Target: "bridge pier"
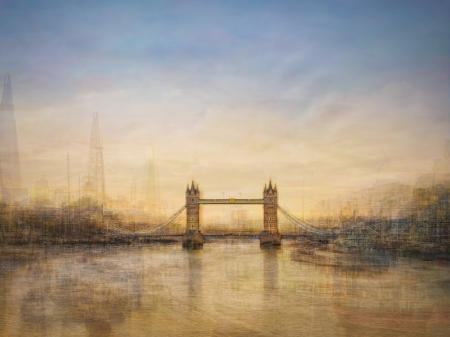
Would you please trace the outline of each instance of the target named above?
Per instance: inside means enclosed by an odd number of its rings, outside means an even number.
[[[277,197],[277,191],[276,184],[273,188],[270,180],[268,188],[265,186],[263,193],[264,222],[264,230],[260,234],[260,247],[281,246],[281,236],[278,230],[278,221],[277,212],[278,208]]]
[[[262,231],[260,234],[260,245],[261,247],[265,247],[280,246],[281,244],[281,237],[280,233],[273,233],[266,231]]]
[[[183,248],[192,249],[200,249],[203,247],[204,239],[203,234],[199,231],[189,231],[184,234],[183,238],[182,243]]]
[[[191,187],[187,186],[186,193],[186,231],[183,238],[182,243],[182,247],[190,249],[199,249],[203,247],[204,239],[199,227],[199,200],[200,194],[198,186],[194,186],[194,182],[192,182]]]

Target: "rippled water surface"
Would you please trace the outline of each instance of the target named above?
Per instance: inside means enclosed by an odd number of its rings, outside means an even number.
[[[322,266],[297,258],[295,244],[286,243],[278,250],[261,250],[258,241],[208,242],[201,251],[184,251],[179,244],[135,246],[96,247],[0,248],[0,336],[12,336],[238,336],[450,336],[450,278],[448,266],[441,263],[383,257],[375,257],[353,267]]]

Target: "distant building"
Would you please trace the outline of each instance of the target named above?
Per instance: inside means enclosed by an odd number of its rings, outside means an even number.
[[[2,201],[8,203],[23,201],[26,199],[26,190],[22,188],[18,141],[15,116],[11,82],[9,74],[4,77],[4,83],[2,97],[0,104],[0,172],[1,176],[0,183]]]
[[[161,199],[160,191],[159,174],[155,154],[152,149],[152,155],[148,162],[146,166],[145,185],[144,193],[145,205],[144,209],[149,212],[150,216],[150,221],[154,222],[154,221],[158,222],[162,220],[165,216],[165,206]]]
[[[100,205],[104,205],[105,201],[105,181],[104,174],[103,151],[102,143],[100,135],[98,114],[94,113],[91,132],[89,152],[88,171],[87,181],[84,188],[85,197]]]
[[[31,200],[33,204],[38,205],[50,205],[51,202],[50,197],[50,191],[48,181],[45,177],[41,177],[40,179],[36,181],[33,187],[31,195]]]

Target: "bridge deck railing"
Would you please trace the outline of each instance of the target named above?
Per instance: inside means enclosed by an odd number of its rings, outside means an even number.
[[[199,199],[198,203],[201,204],[264,204],[264,199],[244,199],[228,198],[226,199]]]

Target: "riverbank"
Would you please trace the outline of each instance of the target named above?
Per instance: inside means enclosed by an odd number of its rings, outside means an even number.
[[[305,262],[328,266],[354,266],[361,263],[361,257],[374,256],[400,256],[413,258],[426,261],[433,260],[450,261],[450,255],[446,253],[444,248],[434,245],[427,244],[410,247],[385,249],[387,248],[364,247],[356,246],[352,247],[344,246],[337,241],[325,242],[312,240],[304,236],[286,235],[282,237],[282,245],[294,246],[295,250],[293,259]],[[80,245],[89,246],[101,245],[105,246],[112,245],[135,245],[156,243],[169,244],[182,243],[183,234],[162,234],[160,235],[134,236],[128,235],[94,235],[89,238],[82,237],[74,238],[37,238],[33,240],[21,240],[19,239],[0,242],[0,246],[22,247],[27,246],[76,246]],[[206,245],[217,242],[251,241],[260,239],[257,234],[236,235],[234,234],[208,234],[204,235]],[[357,261],[353,258],[357,256]]]

